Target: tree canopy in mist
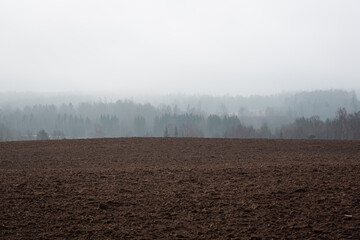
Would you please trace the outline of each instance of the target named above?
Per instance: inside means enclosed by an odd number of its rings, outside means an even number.
[[[131,100],[81,102],[76,104],[65,102],[59,105],[51,104],[45,98],[45,104],[28,105],[21,107],[18,102],[0,107],[0,141],[23,140],[33,140],[72,138],[131,137],[199,137],[252,138],[310,138],[333,139],[360,139],[360,119],[359,102],[355,93],[338,90],[336,91],[325,91],[303,92],[291,95],[287,94],[269,96],[235,97],[226,96],[220,97],[201,96],[193,97],[193,96],[169,99],[158,105],[147,103],[137,103]],[[166,102],[174,102],[167,105]]]

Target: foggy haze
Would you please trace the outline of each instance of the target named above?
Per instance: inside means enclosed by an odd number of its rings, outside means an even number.
[[[78,91],[82,92],[97,91],[162,94],[175,93],[198,94],[229,94],[236,95],[271,94],[287,91],[326,89],[360,90],[360,32],[360,2],[355,0],[342,1],[338,0],[260,1],[89,1],[82,0],[72,1],[48,1],[42,0],[24,1],[0,1],[0,92],[14,91],[59,92]]]

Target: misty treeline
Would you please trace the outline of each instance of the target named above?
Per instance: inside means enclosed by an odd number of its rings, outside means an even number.
[[[318,91],[284,95],[247,97],[185,97],[169,100],[172,104],[158,104],[155,108],[154,103],[138,103],[128,100],[119,100],[115,102],[85,102],[77,104],[70,103],[58,105],[35,104],[31,106],[19,107],[5,106],[0,109],[0,141],[47,139],[119,137],[214,137],[237,138],[305,138],[328,139],[360,139],[360,113],[357,109],[359,103],[354,92],[337,91]]]

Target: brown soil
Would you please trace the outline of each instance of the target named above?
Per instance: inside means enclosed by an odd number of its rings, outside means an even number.
[[[14,142],[0,143],[0,239],[360,239],[360,141],[275,140],[194,139],[178,138],[125,138],[121,139],[108,139]]]

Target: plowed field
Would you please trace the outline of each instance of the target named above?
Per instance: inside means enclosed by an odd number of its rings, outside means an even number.
[[[107,139],[13,142],[0,143],[0,239],[360,239],[360,141],[276,140],[197,139],[175,138],[121,138],[117,139]]]

